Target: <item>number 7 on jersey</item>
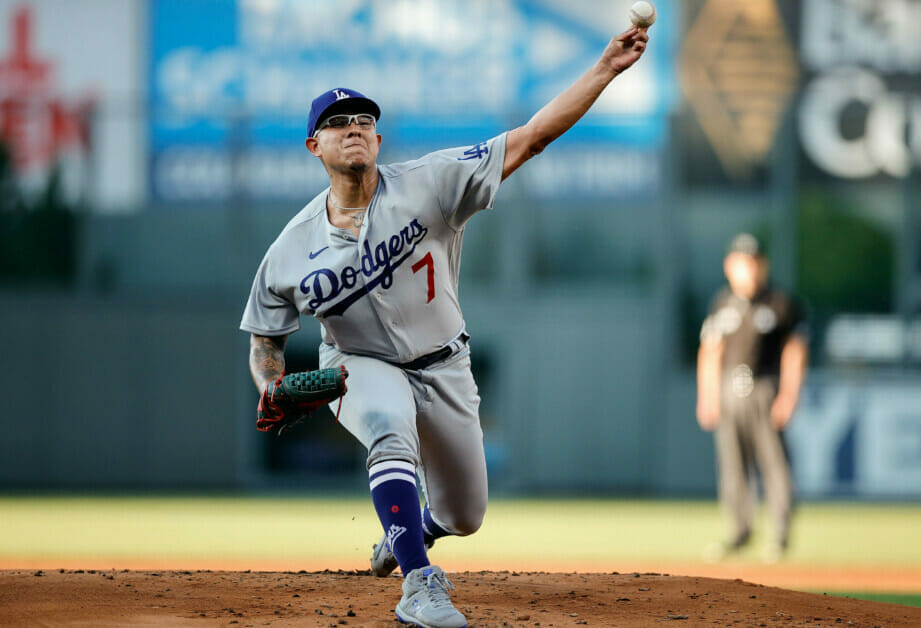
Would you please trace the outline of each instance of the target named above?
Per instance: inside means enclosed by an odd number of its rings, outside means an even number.
[[[427,267],[427,286],[428,290],[427,303],[432,301],[435,295],[434,268],[434,264],[431,252],[428,252],[426,255],[412,266],[413,273],[416,273],[424,267]]]

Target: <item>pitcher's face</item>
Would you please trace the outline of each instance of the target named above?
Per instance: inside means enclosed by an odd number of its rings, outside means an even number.
[[[344,171],[362,171],[375,165],[382,138],[377,132],[374,124],[361,124],[359,119],[363,116],[351,116],[342,115],[331,117],[337,124],[333,125],[320,124],[313,138],[307,138],[306,145],[309,151],[322,161],[327,170]],[[350,118],[346,124],[338,125],[339,118]],[[374,118],[369,116],[372,123]]]

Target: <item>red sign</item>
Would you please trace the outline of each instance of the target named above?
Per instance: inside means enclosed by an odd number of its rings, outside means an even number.
[[[88,153],[90,142],[90,123],[94,98],[88,97],[77,103],[67,104],[55,91],[55,65],[53,61],[36,56],[32,46],[32,15],[30,6],[22,6],[14,12],[9,24],[11,47],[0,61],[0,137],[12,152],[14,162],[19,172],[43,170],[53,164],[65,152],[75,148]]]

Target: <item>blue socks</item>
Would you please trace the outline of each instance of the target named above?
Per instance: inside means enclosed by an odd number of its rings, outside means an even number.
[[[432,517],[427,504],[426,504],[423,511],[422,518],[422,524],[425,544],[428,548],[434,543],[435,539],[453,534],[444,529],[435,522]]]
[[[390,547],[400,567],[404,577],[413,570],[430,564],[426,554],[423,540],[422,517],[416,485],[415,467],[413,463],[400,460],[387,460],[372,465],[369,469],[369,478],[372,500],[379,518],[387,535]]]

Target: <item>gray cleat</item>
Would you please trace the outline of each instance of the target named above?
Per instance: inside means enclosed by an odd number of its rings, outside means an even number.
[[[402,585],[403,595],[395,610],[397,618],[402,622],[425,628],[466,628],[467,624],[465,616],[455,609],[450,600],[447,590],[455,588],[445,576],[441,568],[434,565],[430,565],[410,571]]]
[[[391,549],[387,540],[387,534],[385,533],[379,542],[374,546],[371,561],[371,570],[374,575],[378,577],[387,577],[398,567],[398,563]],[[426,543],[426,549],[431,549],[433,543]]]

